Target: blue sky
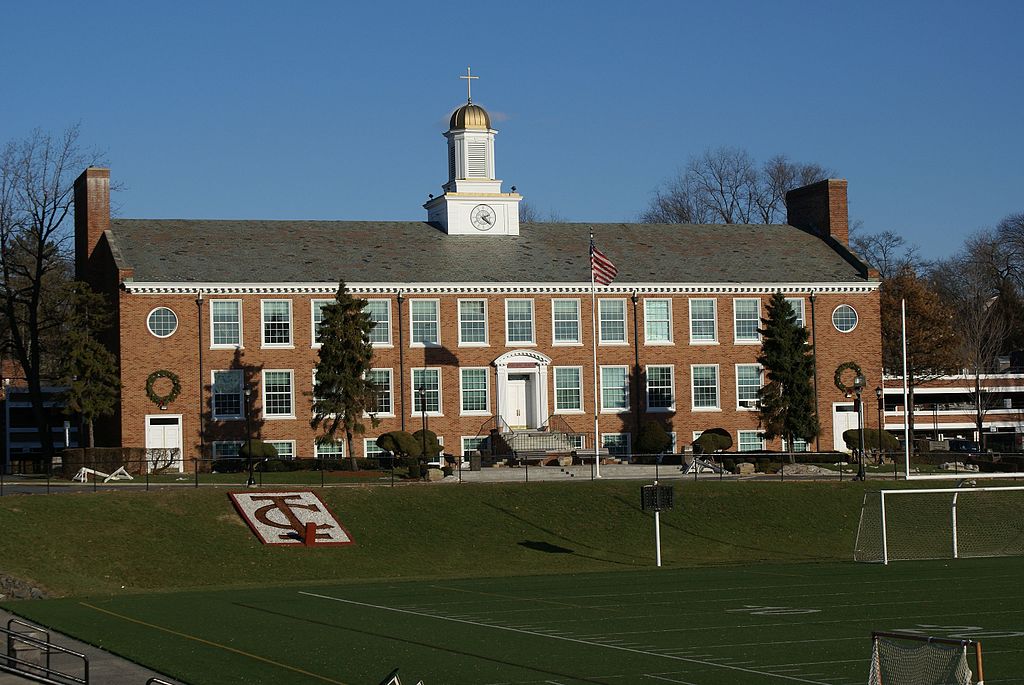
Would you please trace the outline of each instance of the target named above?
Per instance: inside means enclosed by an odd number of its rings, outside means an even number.
[[[96,2],[23,2],[6,5],[0,43],[5,98],[0,105],[0,141],[21,138],[36,127],[55,132],[79,121],[84,142],[101,148],[122,190],[115,199],[123,217],[424,220],[421,204],[447,179],[444,131],[450,111],[465,100],[464,68],[474,68],[474,100],[490,110],[497,128],[496,173],[544,214],[554,211],[567,221],[631,221],[648,204],[653,190],[703,149],[727,145],[745,148],[759,161],[777,153],[831,167],[849,180],[850,212],[869,231],[894,230],[920,246],[925,257],[950,256],[968,234],[1024,207],[1024,2],[493,2],[489,3],[219,2]]]

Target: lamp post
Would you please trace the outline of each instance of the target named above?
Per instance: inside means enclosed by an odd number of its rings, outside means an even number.
[[[422,455],[425,460],[427,457],[427,437],[426,439],[427,423],[426,392],[425,384],[421,384],[417,390],[420,399],[422,428],[421,433],[421,443]]]
[[[883,426],[882,422],[883,410],[883,390],[880,386],[876,386],[875,392],[877,400],[878,422],[877,426],[878,432],[878,451],[879,463],[881,463],[882,457],[882,436]]]
[[[251,488],[254,484],[253,460],[252,449],[251,412],[250,406],[251,402],[252,388],[248,385],[244,387],[246,431],[247,435],[248,478],[246,486]]]
[[[858,418],[858,441],[859,445],[858,468],[857,480],[864,481],[866,477],[864,462],[864,455],[865,447],[864,432],[863,411],[862,394],[866,381],[865,377],[859,373],[854,380],[854,389],[856,396],[856,406]]]

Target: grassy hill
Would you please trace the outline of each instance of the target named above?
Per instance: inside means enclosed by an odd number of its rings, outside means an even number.
[[[11,496],[0,499],[0,573],[34,582],[56,596],[321,581],[534,575],[650,568],[654,563],[653,515],[639,510],[639,482],[595,482],[336,488],[317,491],[356,540],[353,546],[305,549],[262,546],[236,513],[224,489],[212,488],[49,496]],[[662,514],[663,564],[672,567],[775,561],[849,560],[852,554],[862,496],[866,485],[857,483],[676,482],[676,509]]]

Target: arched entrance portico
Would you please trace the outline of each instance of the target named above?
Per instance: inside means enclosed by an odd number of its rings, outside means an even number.
[[[543,425],[548,417],[548,368],[552,359],[541,353],[530,350],[514,350],[500,356],[492,362],[497,371],[497,413],[509,427],[515,430],[537,428]]]

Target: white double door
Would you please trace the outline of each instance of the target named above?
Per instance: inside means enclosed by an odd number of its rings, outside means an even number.
[[[507,414],[504,418],[512,429],[523,429],[529,427],[528,385],[529,379],[525,376],[510,376],[506,389]]]
[[[146,443],[147,459],[152,466],[175,468],[181,473],[184,469],[182,443],[181,415],[147,415],[146,420]],[[169,465],[164,455],[169,454],[163,450],[177,450],[173,455],[173,460]]]

